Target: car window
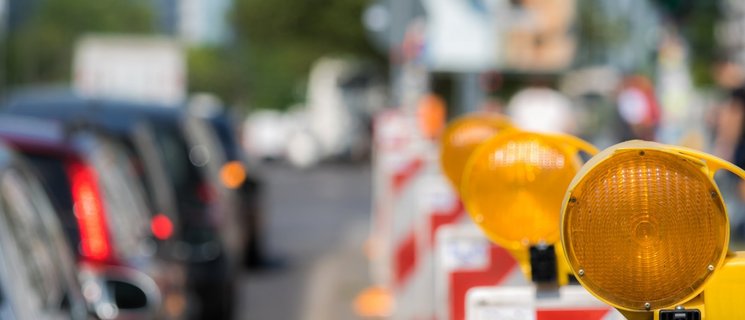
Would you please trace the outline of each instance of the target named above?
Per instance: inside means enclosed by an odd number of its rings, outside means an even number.
[[[223,149],[225,155],[228,160],[237,160],[242,158],[239,154],[238,145],[235,139],[232,124],[227,116],[217,116],[210,119],[209,121],[212,126]]]
[[[173,188],[179,215],[179,222],[182,232],[178,239],[191,244],[202,244],[206,242],[215,240],[214,228],[216,220],[210,213],[209,209],[215,196],[211,186],[211,182],[205,179],[204,170],[190,161],[190,147],[184,130],[179,126],[177,121],[167,121],[155,119],[151,124],[155,134],[157,147],[164,162]]]
[[[156,133],[156,142],[163,158],[166,164],[167,171],[170,178],[177,193],[177,197],[188,197],[192,195],[185,194],[187,187],[195,178],[196,171],[191,168],[188,162],[188,147],[179,132],[177,127],[166,124],[159,123],[154,126]]]
[[[58,273],[58,281],[65,287],[66,293],[71,296],[68,302],[71,312],[83,318],[87,313],[87,307],[81,292],[79,283],[77,280],[77,270],[75,264],[75,260],[70,246],[65,240],[65,235],[60,223],[60,220],[56,214],[48,196],[37,177],[30,172],[25,165],[17,172],[26,184],[28,188],[26,195],[38,216],[47,237],[47,246],[55,251],[54,258]],[[67,306],[63,300],[63,307]]]
[[[174,221],[179,220],[174,216],[176,213],[175,202],[176,202],[172,187],[167,172],[166,165],[163,161],[157,147],[153,131],[144,123],[139,123],[132,131],[128,139],[131,143],[132,149],[136,155],[133,159],[139,161],[142,170],[138,173],[143,184],[146,186],[145,191],[150,197],[153,206],[154,212],[165,214]]]
[[[213,129],[206,122],[196,118],[188,117],[186,122],[185,132],[191,143],[190,145],[189,158],[193,164],[203,169],[202,173],[207,180],[212,184],[216,191],[224,193],[226,191],[223,187],[219,180],[221,166],[226,162],[225,157],[225,153],[220,144]]]
[[[149,220],[147,207],[145,203],[141,189],[135,180],[133,170],[128,161],[128,157],[123,149],[108,145],[100,144],[93,152],[90,159],[93,163],[99,178],[99,184],[104,198],[109,226],[119,254],[123,257],[131,257],[138,254],[148,236],[148,224]]]
[[[145,192],[147,204],[151,207],[154,207],[153,191],[148,182],[146,169],[138,148],[134,144],[130,139],[117,139],[117,142],[126,149],[126,154],[129,155],[128,161],[133,169],[134,175],[139,187]]]
[[[16,244],[18,249],[17,257],[22,266],[20,271],[22,279],[26,281],[29,289],[28,303],[32,304],[51,313],[59,312],[60,308],[65,304],[66,298],[65,287],[60,280],[64,278],[59,274],[55,250],[50,244],[45,226],[29,197],[30,188],[16,171],[10,169],[0,179],[0,192],[5,200],[5,213],[7,218],[9,230],[17,240]]]
[[[206,206],[213,200],[213,196],[209,181],[204,171],[199,165],[204,165],[204,161],[210,157],[209,150],[204,147],[194,149],[192,143],[187,142],[187,138],[179,126],[172,124],[159,124],[155,126],[158,146],[167,165],[180,211],[186,214],[184,224],[196,223],[196,225],[207,223],[204,215]]]
[[[52,205],[62,224],[67,239],[71,248],[78,248],[80,242],[77,219],[74,215],[72,194],[70,189],[71,183],[66,171],[65,162],[62,158],[48,155],[25,152],[24,156],[32,166],[38,176],[42,181]]]
[[[0,193],[0,263],[0,276],[4,292],[13,292],[12,296],[8,296],[6,304],[2,305],[0,318],[5,319],[32,319],[40,316],[37,312],[41,309],[42,301],[38,295],[29,283],[23,260],[21,256],[21,249],[18,244],[20,241],[16,236],[8,222],[7,209],[4,198]]]

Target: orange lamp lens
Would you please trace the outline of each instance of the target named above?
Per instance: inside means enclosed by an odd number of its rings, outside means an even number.
[[[725,255],[729,236],[727,216],[718,190],[706,173],[702,162],[658,149],[624,149],[598,161],[593,159],[584,175],[578,176],[566,198],[566,204],[562,224],[562,239],[569,262],[582,284],[597,296],[616,307],[628,310],[647,310],[673,307],[692,298],[700,292],[714,269],[720,265]]]
[[[241,186],[245,180],[247,175],[246,171],[243,165],[240,161],[231,161],[225,164],[224,164],[220,171],[220,178],[223,184],[227,187],[231,189],[235,189]]]
[[[508,249],[517,250],[542,243],[551,244],[558,242],[560,237],[560,216],[564,193],[581,164],[577,151],[566,146],[557,139],[542,134],[515,131],[495,136],[481,145],[473,154],[466,167],[461,188],[463,199],[472,218],[483,230],[491,240]]]
[[[424,137],[432,139],[436,138],[441,132],[444,126],[446,118],[446,106],[444,100],[438,96],[433,94],[428,94],[421,98],[418,104],[417,117],[420,131]]]
[[[441,155],[440,159],[443,170],[450,182],[457,188],[461,185],[461,178],[468,159],[473,151],[482,143],[496,134],[506,129],[511,128],[509,121],[504,117],[496,114],[477,113],[467,115],[460,118],[451,123],[446,129],[441,140]]]

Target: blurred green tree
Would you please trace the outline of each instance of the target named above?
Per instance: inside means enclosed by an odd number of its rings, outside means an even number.
[[[579,0],[577,6],[577,15],[576,32],[578,37],[579,45],[577,56],[574,63],[585,65],[594,65],[608,63],[607,52],[613,50],[614,45],[626,40],[629,34],[624,17],[608,14],[605,11],[601,2],[594,0]]]
[[[214,94],[229,104],[240,103],[242,99],[242,86],[243,81],[236,64],[240,62],[237,58],[239,53],[227,47],[211,46],[205,46],[203,47],[193,47],[188,49],[187,54],[187,59],[189,76],[188,87],[189,92],[206,92]]]
[[[712,63],[716,60],[716,56],[719,49],[715,32],[717,22],[722,18],[721,5],[721,0],[704,1],[686,0],[655,0],[654,2],[663,10],[668,20],[686,40],[690,48],[689,53],[691,57],[691,71],[696,85],[713,85],[712,71]]]
[[[70,77],[70,68],[72,60],[72,52],[76,39],[84,33],[111,32],[122,33],[148,33],[154,30],[153,16],[144,0],[114,1],[86,0],[45,0],[40,2],[37,8],[30,18],[14,32],[9,33],[7,40],[7,81],[10,86],[43,83],[67,82]]]
[[[234,7],[230,18],[234,27],[237,48],[242,52],[240,72],[246,87],[247,102],[255,107],[274,108],[285,108],[302,100],[304,94],[302,86],[314,61],[324,55],[345,56],[362,59],[377,60],[381,59],[368,40],[360,18],[368,0],[316,0],[312,1],[296,0],[235,0]]]

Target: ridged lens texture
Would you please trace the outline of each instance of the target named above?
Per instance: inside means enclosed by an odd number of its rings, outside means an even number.
[[[587,172],[569,197],[563,223],[563,239],[572,268],[577,272],[582,271],[579,280],[586,288],[615,306],[630,310],[645,310],[645,302],[653,309],[670,308],[696,295],[711,272],[709,268],[717,267],[724,255],[728,236],[726,215],[719,195],[709,178],[689,159],[657,150],[633,150],[616,153]]]
[[[469,213],[491,240],[509,249],[519,249],[542,243],[552,244],[559,241],[561,204],[566,190],[579,167],[579,161],[576,155],[538,134],[530,133],[511,133],[498,136],[488,141],[474,153],[473,158],[466,170],[462,187],[464,200]]]
[[[458,119],[448,126],[442,137],[441,144],[441,164],[446,176],[455,188],[460,187],[462,174],[467,161],[472,152],[482,143],[502,130],[510,127],[509,122],[502,116],[491,114],[471,114]]]

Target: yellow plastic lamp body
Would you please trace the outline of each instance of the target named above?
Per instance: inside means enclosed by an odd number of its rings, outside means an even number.
[[[731,253],[725,258],[723,266],[719,270],[715,270],[711,278],[706,284],[702,293],[690,300],[679,305],[684,309],[700,311],[701,319],[709,320],[745,319],[745,309],[739,307],[745,299],[745,257],[745,253],[741,252]],[[618,309],[628,320],[660,320],[659,310],[649,311],[633,311]]]
[[[512,125],[506,117],[493,113],[472,113],[460,117],[451,122],[446,128],[441,138],[440,148],[440,164],[446,176],[456,190],[460,188],[461,177],[467,161],[474,150],[482,143],[498,133],[508,129],[513,129]]]
[[[703,293],[703,310],[705,310],[705,319],[711,320],[726,319],[745,319],[745,308],[741,307],[745,299],[745,253],[741,252],[731,253],[726,259],[723,266],[712,275],[712,279],[706,284]]]
[[[735,266],[737,261],[727,257],[729,237],[729,221],[720,192],[712,178],[718,169],[726,169],[744,177],[745,172],[724,160],[693,150],[644,141],[630,141],[608,148],[587,162],[570,184],[563,201],[561,224],[561,240],[567,260],[578,281],[596,297],[615,307],[630,319],[657,319],[659,310],[679,307],[700,309],[702,314],[716,312],[707,307],[713,302],[706,301],[709,285],[722,286],[716,281],[709,281],[726,263]],[[706,288],[707,294],[700,295]]]
[[[510,251],[517,260],[526,276],[530,278],[529,247],[542,244],[549,245],[556,244],[560,238],[559,222],[564,191],[582,164],[579,152],[585,152],[592,155],[598,152],[591,144],[572,136],[564,135],[555,135],[518,131],[506,131],[491,138],[479,146],[473,153],[468,161],[463,174],[461,186],[461,195],[468,212],[472,218],[490,240]],[[559,273],[563,271],[563,254],[557,254]],[[560,274],[559,281],[561,285],[566,282]]]

